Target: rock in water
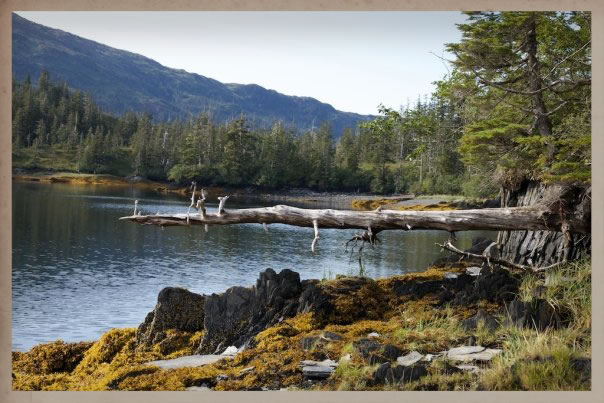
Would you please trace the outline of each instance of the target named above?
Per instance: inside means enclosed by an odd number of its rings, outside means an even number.
[[[149,345],[161,341],[165,336],[164,331],[170,329],[192,332],[203,330],[204,320],[204,306],[205,300],[204,296],[194,293],[182,288],[169,287],[162,289],[159,294],[156,306],[146,317],[144,322],[138,328],[136,334],[137,344],[144,344]]]

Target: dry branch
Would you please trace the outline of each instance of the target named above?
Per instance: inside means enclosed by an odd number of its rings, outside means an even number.
[[[495,264],[514,269],[526,271],[539,272],[547,270],[555,267],[561,264],[566,262],[566,260],[547,266],[542,267],[521,265],[505,260],[494,257],[483,255],[476,254],[460,250],[453,245],[450,240],[442,244],[435,244],[444,249],[460,255],[466,258],[471,258],[483,260],[490,264]]]

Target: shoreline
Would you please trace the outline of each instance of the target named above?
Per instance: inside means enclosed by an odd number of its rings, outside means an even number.
[[[327,280],[300,280],[298,273],[285,269],[278,274],[269,268],[260,274],[255,287],[234,287],[220,294],[199,295],[182,288],[165,287],[157,296],[157,304],[138,327],[112,329],[95,341],[68,343],[58,341],[37,345],[26,352],[12,352],[14,390],[482,390],[589,389],[591,369],[590,307],[589,296],[591,272],[590,261],[581,261],[562,268],[557,282],[529,279],[505,270],[486,270],[478,276],[473,275],[465,263],[427,268],[424,272],[400,275],[374,280],[363,277],[340,276]],[[584,305],[576,306],[576,290],[586,293]],[[555,308],[548,304],[552,295],[561,295]]]
[[[470,199],[460,195],[417,195],[413,194],[395,195],[378,195],[365,193],[329,192],[321,192],[303,188],[295,188],[283,190],[267,190],[252,186],[240,187],[233,187],[212,185],[204,188],[210,198],[215,198],[226,194],[244,199],[266,201],[304,203],[334,203],[349,207],[356,210],[373,210],[379,207],[401,210],[447,210],[457,208],[479,208],[487,206],[489,201],[485,199]],[[58,183],[63,184],[114,187],[121,187],[128,186],[151,190],[164,194],[175,194],[189,199],[191,187],[167,182],[158,182],[139,177],[122,177],[106,174],[91,174],[62,171],[36,171],[30,172],[20,169],[13,169],[12,178],[13,182],[27,182],[51,184]]]

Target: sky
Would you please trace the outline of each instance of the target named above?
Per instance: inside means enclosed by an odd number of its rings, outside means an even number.
[[[461,36],[455,25],[466,20],[461,12],[195,12],[46,12],[16,12],[24,18],[120,49],[143,55],[171,68],[182,69],[227,83],[256,84],[288,95],[309,96],[330,104],[339,110],[364,114],[377,114],[378,104],[397,109],[434,90],[433,82],[442,79],[448,72],[445,61],[435,55],[447,58],[444,44],[459,41]]]

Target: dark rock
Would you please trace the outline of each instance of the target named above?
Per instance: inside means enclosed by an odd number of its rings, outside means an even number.
[[[390,344],[386,344],[385,346],[384,344],[382,355],[392,361],[395,361],[398,357],[403,355],[403,351],[394,345]]]
[[[394,381],[391,364],[389,361],[380,365],[376,370],[374,374],[373,379],[374,383],[378,385],[388,383],[393,383]]]
[[[182,288],[166,287],[159,293],[156,308],[146,316],[145,320],[138,328],[136,334],[137,344],[144,344],[148,345],[159,342],[165,338],[165,330],[171,329],[191,332],[203,330],[204,320],[204,307],[205,297]]]
[[[248,344],[252,337],[267,327],[271,326],[286,318],[294,315],[297,310],[297,300],[302,292],[302,287],[298,273],[286,269],[277,274],[273,269],[268,269],[261,273],[255,287],[248,288],[242,287],[233,287],[221,294],[216,294],[206,297],[205,307],[204,337],[196,353],[202,354],[215,352],[223,345],[233,345],[237,347]]]
[[[507,326],[513,326],[529,328],[536,328],[541,331],[549,327],[558,328],[560,325],[560,316],[546,300],[538,299],[531,302],[525,302],[518,300],[514,300],[505,306],[505,319],[504,324]]]
[[[381,364],[386,362],[390,362],[391,360],[381,355],[375,354],[370,354],[367,361],[368,361],[368,364],[371,365]]]
[[[316,312],[327,316],[334,308],[330,301],[329,296],[323,292],[319,284],[309,284],[300,296],[297,309],[298,313]]]
[[[392,367],[390,361],[379,366],[374,375],[373,380],[375,384],[398,383],[404,383],[414,381],[428,374],[425,364],[420,364],[418,363],[412,366],[407,367],[399,365]]]
[[[591,359],[587,358],[576,358],[570,360],[570,364],[574,371],[579,372],[582,376],[584,382],[589,382],[591,378]]]
[[[339,334],[334,332],[324,331],[322,334],[321,338],[328,341],[337,341],[342,340],[343,336]]]
[[[474,254],[478,254],[482,255],[482,254],[485,250],[493,241],[489,239],[481,237],[477,237],[473,239],[472,240],[472,246],[468,249],[466,251]]]
[[[475,316],[461,321],[460,325],[463,329],[468,330],[475,330],[481,322],[486,329],[490,331],[494,331],[498,327],[498,323],[496,319],[491,315],[486,314],[485,310],[479,309]]]
[[[469,305],[480,300],[486,300],[490,302],[504,302],[511,301],[517,293],[520,282],[519,278],[511,273],[507,270],[496,270],[486,267],[481,270],[481,274],[475,277],[474,281],[466,284],[464,289],[456,293],[452,301],[455,305]]]
[[[381,345],[378,343],[367,338],[363,338],[353,342],[353,346],[365,360],[368,358],[370,353],[374,352],[380,349]]]
[[[428,374],[427,367],[423,364],[418,363],[414,365],[407,367],[399,365],[393,368],[394,380],[399,383],[404,383],[414,381]]]

